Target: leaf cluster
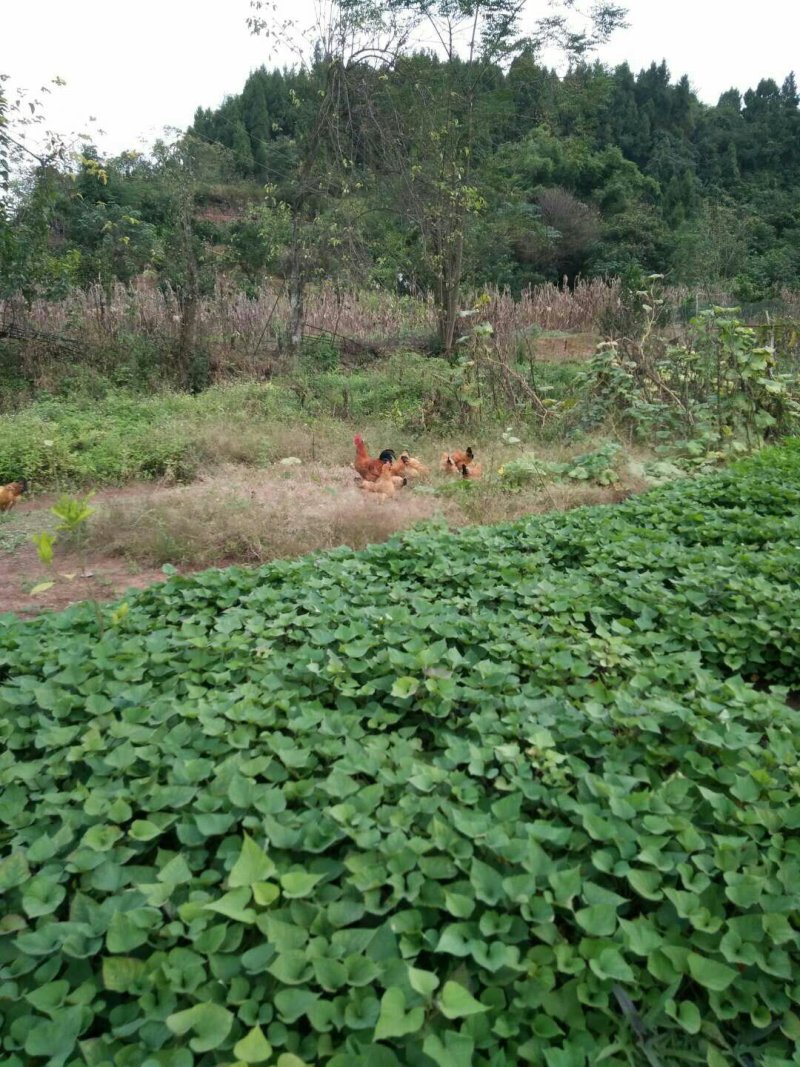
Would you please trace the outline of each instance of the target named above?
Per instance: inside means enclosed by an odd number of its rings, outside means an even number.
[[[613,509],[585,509],[493,528],[416,532],[358,554],[345,550],[250,570],[210,571],[134,594],[105,630],[87,605],[29,622],[0,619],[0,1047],[6,1064],[196,1067],[227,1063],[510,1067],[514,1065],[791,1064],[798,1035],[798,720],[781,687],[799,687],[800,651],[792,636],[800,608],[800,447],[794,443],[724,473],[665,487]]]

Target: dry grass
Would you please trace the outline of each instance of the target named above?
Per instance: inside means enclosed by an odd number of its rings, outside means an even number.
[[[584,506],[605,505],[621,502],[629,493],[641,491],[647,487],[646,483],[627,479],[619,485],[612,487],[603,487],[570,482],[552,483],[514,493],[507,491],[495,482],[472,483],[468,491],[459,494],[458,505],[469,524],[488,525],[517,520],[528,515],[543,514],[554,510],[565,511]]]
[[[468,524],[490,524],[554,510],[566,510],[583,505],[615,503],[628,492],[647,488],[643,479],[625,473],[619,486],[605,488],[576,483],[548,483],[511,493],[494,475],[495,468],[516,453],[505,445],[477,451],[485,463],[486,478],[468,484],[437,472],[401,490],[391,500],[359,492],[352,468],[316,462],[282,468],[279,464],[259,472],[240,467],[218,468],[199,483],[175,488],[136,488],[95,500],[98,509],[90,524],[87,549],[90,555],[124,559],[142,566],[177,565],[196,566],[263,562],[346,545],[356,549],[385,540],[397,532],[428,520],[440,519],[454,528]],[[563,461],[576,449],[539,450],[543,459]],[[303,444],[286,429],[286,444]],[[286,454],[303,453],[303,448],[288,449]],[[430,490],[447,486],[443,493]]]
[[[132,336],[154,343],[161,352],[174,348],[180,327],[180,309],[176,294],[141,279],[130,285],[117,284],[107,289],[99,285],[72,291],[61,301],[36,301],[30,310],[16,309],[16,316],[43,333],[73,338],[102,350],[128,344]],[[265,283],[254,297],[249,297],[221,279],[213,294],[201,300],[198,316],[199,335],[209,351],[213,379],[279,373],[282,367],[276,352],[276,339],[286,333],[290,312],[284,288],[278,283]],[[311,288],[306,301],[307,320],[312,333],[320,330],[367,342],[398,342],[410,337],[432,337],[436,332],[436,312],[431,300],[397,296],[380,290],[343,292],[331,284]],[[532,330],[591,331],[602,311],[619,301],[619,284],[596,280],[578,283],[573,291],[548,284],[530,288],[517,299],[499,290],[486,290],[481,316],[493,324],[499,348],[510,353]]]
[[[355,548],[386,540],[394,533],[428,519],[442,517],[456,526],[465,522],[456,503],[405,489],[390,501],[368,497],[358,491],[353,470],[312,465],[287,469],[283,476],[272,471],[261,476],[239,471],[228,471],[191,486],[133,494],[113,500],[98,509],[89,529],[89,551],[128,559],[144,565],[177,564],[203,565],[236,562],[257,563],[345,545]]]
[[[203,466],[234,464],[253,466],[260,466],[267,460],[270,449],[262,426],[249,424],[243,420],[238,420],[234,423],[221,421],[191,423],[190,428],[196,451],[196,460]]]

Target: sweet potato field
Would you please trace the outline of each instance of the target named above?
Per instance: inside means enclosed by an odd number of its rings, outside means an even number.
[[[798,914],[800,878],[800,712],[800,448],[787,444],[729,471],[656,490],[616,507],[579,510],[453,533],[432,526],[368,549],[169,579],[113,609],[85,605],[27,622],[0,615],[0,1057],[8,1066],[207,1067],[219,1064],[351,1067],[575,1067],[690,1064],[789,1067],[800,1039]]]

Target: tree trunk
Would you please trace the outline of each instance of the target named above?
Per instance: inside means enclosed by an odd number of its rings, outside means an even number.
[[[297,217],[293,221],[291,255],[288,283],[288,294],[290,310],[289,333],[289,350],[292,357],[295,361],[300,354],[304,335],[305,317],[304,301],[305,281],[305,272],[303,268],[303,254]]]
[[[195,353],[197,330],[197,315],[199,295],[198,268],[194,253],[191,217],[188,204],[183,204],[181,214],[181,230],[185,264],[185,273],[186,281],[181,294],[180,322],[177,352],[178,375],[182,386],[189,385],[189,370]]]
[[[463,263],[463,231],[464,221],[463,217],[455,222],[458,231],[456,236],[444,241],[441,257],[441,274],[438,280],[436,297],[439,310],[439,333],[442,350],[445,355],[451,355],[456,341],[456,332],[459,315],[459,303]]]

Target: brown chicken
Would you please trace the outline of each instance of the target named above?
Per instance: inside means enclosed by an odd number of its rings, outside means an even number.
[[[401,473],[407,476],[415,477],[421,474],[428,473],[428,467],[424,465],[421,461],[412,456],[406,451],[402,451],[399,458],[393,466],[394,473]]]
[[[28,491],[28,482],[23,478],[0,487],[0,512],[5,512],[10,510],[15,506],[22,494]]]
[[[367,492],[377,494],[383,497],[392,497],[399,488],[406,484],[406,478],[392,474],[390,465],[385,464],[381,473],[377,479],[373,481],[369,481],[363,478],[359,484],[359,488]]]
[[[356,455],[354,463],[354,468],[366,482],[375,482],[381,476],[386,465],[383,459],[370,457],[366,449],[363,439],[360,434],[355,434],[354,441],[356,449]]]
[[[461,473],[463,478],[468,479],[477,479],[482,477],[482,464],[474,462],[470,464],[463,464],[461,467]]]
[[[441,469],[447,473],[456,474],[462,473],[462,468],[466,465],[472,464],[474,457],[474,453],[472,447],[468,447],[465,451],[455,451],[448,453],[443,453],[441,461]]]

